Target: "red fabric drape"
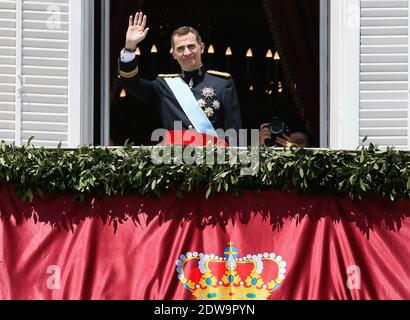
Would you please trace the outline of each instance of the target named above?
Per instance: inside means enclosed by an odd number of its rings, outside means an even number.
[[[246,192],[239,198],[220,193],[208,201],[200,194],[191,194],[181,199],[171,194],[160,199],[153,199],[135,196],[94,199],[82,204],[73,201],[70,195],[48,196],[44,199],[35,199],[32,204],[21,204],[10,186],[0,186],[0,299],[193,299],[193,295],[178,278],[177,261],[195,252],[223,257],[230,240],[237,250],[239,258],[249,255],[263,258],[274,252],[280,258],[285,278],[268,299],[410,299],[410,252],[410,201],[389,202],[383,199],[353,201],[326,195],[304,196],[294,193],[272,192],[261,194]],[[199,275],[199,268],[192,263],[185,275],[193,279]],[[262,274],[263,279],[278,271],[265,262]],[[220,271],[226,267],[224,263],[212,267],[218,280],[222,282]],[[115,234],[112,224],[104,224],[108,217],[121,222]],[[245,287],[249,269],[242,268],[240,274]],[[49,224],[71,227],[71,231],[52,229]]]
[[[293,92],[298,112],[302,119],[307,121],[311,132],[318,141],[319,134],[319,111],[320,107],[319,92],[319,77],[320,17],[319,0],[299,1],[301,0],[264,0],[264,5],[275,44],[278,49],[281,56],[281,61],[290,89],[293,89],[292,83],[297,83],[297,90]]]

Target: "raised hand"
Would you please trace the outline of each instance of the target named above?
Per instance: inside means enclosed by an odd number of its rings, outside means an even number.
[[[146,24],[147,18],[142,12],[137,12],[134,18],[131,14],[129,21],[129,25],[126,36],[126,41],[125,48],[130,49],[136,49],[138,44],[145,39],[148,33],[149,29],[150,28],[146,28]]]

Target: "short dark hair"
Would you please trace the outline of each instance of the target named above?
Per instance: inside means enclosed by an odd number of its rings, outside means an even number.
[[[192,33],[195,35],[196,39],[199,44],[202,43],[202,39],[199,33],[195,28],[188,26],[184,26],[179,28],[174,31],[171,37],[171,47],[174,48],[174,38],[177,36],[182,36]]]

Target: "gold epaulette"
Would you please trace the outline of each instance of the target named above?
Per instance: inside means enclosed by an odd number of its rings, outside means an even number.
[[[216,71],[214,70],[209,70],[206,72],[212,75],[219,76],[225,78],[231,78],[231,75],[229,73]]]
[[[119,74],[122,78],[132,78],[138,74],[139,72],[139,70],[138,65],[134,70],[129,72],[121,71],[120,69]]]
[[[158,77],[165,78],[171,78],[180,77],[183,75],[181,74],[159,74]]]

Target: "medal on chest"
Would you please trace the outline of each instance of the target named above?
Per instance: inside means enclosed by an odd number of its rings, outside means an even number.
[[[202,89],[201,94],[201,98],[198,102],[199,106],[203,109],[205,113],[209,118],[214,116],[216,110],[218,110],[221,108],[221,104],[216,98],[216,91],[214,88],[210,87],[206,87]]]

